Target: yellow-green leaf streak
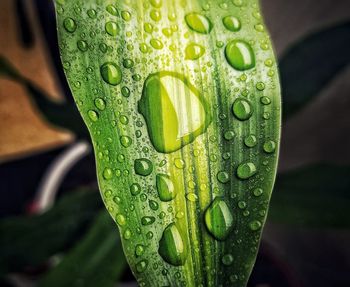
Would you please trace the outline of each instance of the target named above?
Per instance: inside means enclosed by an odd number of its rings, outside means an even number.
[[[226,1],[225,6],[215,0],[180,1],[176,0],[119,0],[56,0],[57,27],[63,67],[78,108],[89,130],[94,147],[100,191],[106,206],[119,228],[126,257],[140,286],[224,286],[245,287],[255,261],[273,187],[279,150],[280,124],[280,87],[274,54],[262,18],[257,0]]]

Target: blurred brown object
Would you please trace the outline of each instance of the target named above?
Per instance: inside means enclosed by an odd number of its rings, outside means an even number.
[[[51,126],[42,119],[39,112],[31,103],[30,98],[21,85],[0,77],[0,162],[34,153],[51,149],[68,143],[73,140],[73,135],[70,133]],[[10,61],[22,75],[33,82],[55,100],[62,100],[62,93],[58,84],[51,60],[49,56],[37,18],[35,14],[34,1],[23,1],[33,32],[35,38],[35,42],[33,46],[29,48],[22,47],[19,38],[19,29],[17,20],[16,5],[16,1],[10,0],[0,0],[0,54]]]

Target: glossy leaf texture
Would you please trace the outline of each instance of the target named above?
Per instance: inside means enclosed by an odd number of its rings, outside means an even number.
[[[119,228],[126,257],[140,286],[245,286],[254,264],[274,182],[279,148],[280,126],[280,89],[276,63],[257,0],[238,0],[222,3],[215,1],[162,1],[158,0],[140,1],[97,1],[56,0],[58,34],[63,66],[79,110],[89,130],[94,146],[100,190],[106,206]]]

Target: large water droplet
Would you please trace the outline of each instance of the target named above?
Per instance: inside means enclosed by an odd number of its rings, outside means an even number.
[[[252,109],[251,105],[247,100],[243,99],[236,99],[232,107],[233,114],[234,114],[236,118],[242,121],[246,120],[250,118],[252,114]]]
[[[111,85],[117,85],[121,82],[122,78],[122,74],[121,70],[119,66],[111,62],[107,62],[100,67],[100,72],[102,77],[105,82]]]
[[[153,166],[152,162],[149,159],[143,158],[139,159],[136,159],[134,163],[134,167],[136,174],[144,176],[147,176],[151,174],[153,170]]]
[[[256,174],[257,170],[255,164],[251,162],[247,162],[239,165],[237,169],[237,176],[241,179],[247,179],[251,177]]]
[[[167,262],[175,266],[179,266],[184,265],[187,255],[187,248],[186,243],[183,238],[179,230],[175,224],[172,223],[166,227],[164,231],[161,239],[159,243],[159,253],[162,258]]]
[[[191,43],[185,49],[185,59],[196,60],[202,56],[204,54],[205,50],[203,46],[197,44]]]
[[[254,67],[255,65],[255,57],[254,52],[251,46],[246,42],[242,40],[231,40],[227,45],[225,49],[225,55],[228,62],[232,67],[236,69],[241,71],[250,69]]]
[[[227,29],[230,31],[235,32],[239,31],[241,28],[241,24],[238,18],[233,16],[227,16],[222,19],[224,20],[222,20],[225,27]]]
[[[159,197],[162,201],[170,201],[175,198],[176,194],[176,190],[173,182],[169,176],[165,174],[157,174],[156,177],[156,185]]]
[[[199,92],[183,75],[173,72],[158,72],[149,76],[146,80],[143,89],[142,96],[138,104],[138,110],[144,116],[147,126],[150,139],[154,147],[158,152],[169,153],[175,151],[188,144],[194,141],[196,137],[205,132],[211,120],[209,104]]]
[[[217,197],[214,200],[208,208],[205,213],[205,223],[209,232],[218,240],[225,240],[229,234],[232,228],[234,223],[234,219],[232,214],[230,210],[225,201],[221,198]]]
[[[193,12],[194,13],[190,13],[185,16],[185,20],[189,28],[199,33],[206,34],[210,33],[210,32],[212,29],[213,25],[209,19],[205,16],[201,14]]]

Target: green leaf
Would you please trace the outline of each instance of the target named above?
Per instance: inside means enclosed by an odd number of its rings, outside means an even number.
[[[89,287],[101,286],[102,287],[116,286],[116,283],[122,274],[127,264],[124,256],[123,251],[118,233],[115,229],[112,221],[106,211],[101,211],[97,216],[92,226],[85,237],[80,240],[63,258],[61,262],[40,280],[37,286],[40,287],[84,286]]]
[[[0,222],[0,276],[12,272],[18,272],[27,266],[33,266],[41,264],[51,256],[55,254],[63,251],[74,243],[76,239],[80,237],[83,232],[101,206],[98,192],[84,191],[74,192],[64,197],[50,210],[42,215],[36,216],[24,216],[2,219]]]
[[[281,59],[279,64],[283,98],[283,109],[284,117],[287,117],[294,113],[319,94],[325,86],[341,72],[350,62],[350,55],[349,51],[350,43],[350,21],[342,24],[319,31],[302,39],[288,50],[286,54]]]
[[[68,129],[73,132],[79,137],[88,137],[87,131],[79,114],[74,104],[69,102],[62,102],[54,101],[32,82],[21,75],[20,72],[15,69],[10,62],[0,55],[0,76],[6,77],[17,82],[21,84],[25,87],[33,102],[47,121],[56,126],[63,128]]]
[[[119,227],[127,260],[141,286],[245,286],[255,261],[275,176],[279,145],[280,127],[280,94],[278,74],[275,60],[256,0],[218,2],[213,0],[177,1],[108,1],[58,0],[56,4],[58,35],[63,66],[75,100],[91,135],[94,145],[100,189],[106,206]]]
[[[350,204],[350,176],[350,167],[346,166],[317,165],[278,175],[275,186],[275,191],[272,200],[268,220],[272,222],[301,226],[331,228],[350,228],[350,218],[347,211]]]

